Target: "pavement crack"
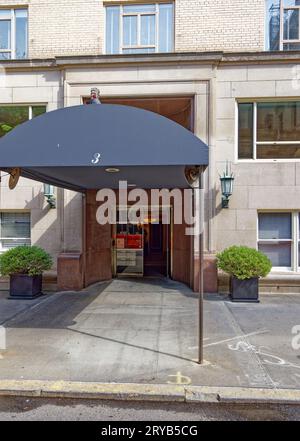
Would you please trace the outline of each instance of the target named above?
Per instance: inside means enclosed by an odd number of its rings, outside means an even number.
[[[158,326],[158,331],[157,333],[155,346],[157,351],[156,353],[155,370],[155,374],[154,374],[157,379],[158,375],[159,357],[160,335],[161,328],[162,322],[163,309],[164,301],[164,295],[165,294],[161,293],[160,312],[159,311]]]
[[[240,341],[247,345],[251,350],[242,353],[244,354],[248,353],[250,364],[248,362],[245,367],[244,372],[245,377],[247,378],[251,386],[259,386],[261,383],[267,387],[272,387],[273,389],[277,389],[277,386],[265,366],[264,366],[260,357],[252,348],[252,345],[244,331],[239,324],[230,308],[227,303],[228,302],[223,302],[225,311],[228,319],[232,326],[236,334],[240,336]]]

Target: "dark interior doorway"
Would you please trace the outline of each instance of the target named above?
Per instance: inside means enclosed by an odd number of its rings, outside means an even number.
[[[160,218],[160,223],[149,223],[144,225],[144,276],[169,276],[170,244],[170,225],[163,225]]]
[[[170,276],[171,270],[171,225],[163,222],[162,208],[158,213],[155,217],[151,217],[150,210],[143,223],[117,223],[113,237],[114,250],[115,260],[113,273],[117,276],[134,276],[138,277],[145,276],[166,277]],[[170,213],[170,207],[166,210]]]

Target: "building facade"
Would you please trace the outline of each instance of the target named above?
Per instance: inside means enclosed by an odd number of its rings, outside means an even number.
[[[270,291],[300,291],[300,33],[299,24],[300,4],[299,0],[252,0],[248,2],[232,0],[224,4],[210,0],[140,1],[90,0],[29,0],[0,0],[0,136],[4,136],[17,125],[40,114],[64,107],[84,104],[93,86],[100,90],[102,102],[131,105],[159,113],[177,122],[193,132],[209,145],[210,165],[205,174],[205,291],[228,290],[228,280],[216,271],[215,254],[231,245],[245,245],[260,249],[270,257],[273,263],[273,272],[262,284],[262,289]],[[55,208],[50,207],[47,197],[49,190],[39,183],[22,178],[15,191],[8,190],[8,177],[2,173],[0,196],[0,252],[19,243],[36,244],[43,247],[53,255],[55,262],[69,255],[78,256],[83,252],[84,195],[61,189],[54,189]],[[234,175],[234,190],[227,209],[223,208],[219,176],[224,172],[228,162]],[[55,263],[52,275],[54,281],[57,268]]]

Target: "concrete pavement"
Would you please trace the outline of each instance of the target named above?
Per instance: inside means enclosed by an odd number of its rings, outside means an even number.
[[[38,304],[46,298],[45,296],[30,300],[25,300],[19,301],[21,300],[8,299],[8,291],[0,291],[0,326],[7,322],[9,320],[23,312],[35,307]]]
[[[197,356],[197,296],[184,285],[164,279],[130,280],[119,279],[109,283],[98,284],[80,293],[59,293],[43,298],[17,314],[8,313],[4,324],[7,334],[7,349],[0,352],[3,357],[0,361],[0,380],[26,380],[105,383],[128,383],[150,385],[232,387],[276,390],[285,389],[300,389],[300,351],[292,348],[292,328],[300,323],[300,297],[296,295],[262,295],[260,304],[236,304],[219,295],[207,296],[205,302],[205,364],[201,367],[194,361]]]

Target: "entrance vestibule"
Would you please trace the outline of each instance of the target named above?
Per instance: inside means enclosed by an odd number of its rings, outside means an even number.
[[[160,212],[159,219],[151,219],[150,213],[148,219],[140,225],[128,224],[119,224],[112,228],[112,275],[116,277],[127,276],[159,276],[172,277],[173,273],[173,259],[175,254],[179,259],[179,252],[176,254],[176,243],[173,251],[172,244],[173,225],[167,225],[162,222],[162,213]],[[193,119],[194,113],[194,98],[189,96],[161,97],[140,97],[136,98],[130,97],[101,97],[101,102],[103,105],[108,104],[114,104],[135,107],[153,112],[163,116],[179,124],[188,130],[193,131],[194,123]],[[190,267],[189,269],[190,256],[184,255],[188,258],[180,272],[179,280],[183,280],[190,285]],[[188,249],[192,250],[190,238],[183,240],[178,239],[178,245],[182,251]],[[184,234],[183,229],[179,226],[176,231],[182,230],[182,234]],[[88,98],[84,98],[84,103],[87,103]]]
[[[208,163],[208,146],[192,133],[192,97],[178,98],[174,97],[140,99],[158,106],[156,113],[132,106],[115,104],[80,106],[72,106],[47,113],[19,127],[1,139],[1,170],[10,173],[17,157],[20,176],[33,179],[52,185],[83,193],[82,228],[82,245],[80,250],[70,252],[66,250],[58,256],[57,272],[59,290],[77,290],[96,282],[111,279],[113,275],[112,268],[113,250],[112,239],[112,224],[98,222],[97,214],[101,204],[102,196],[98,197],[99,190],[111,192],[120,188],[120,182],[128,182],[130,187],[147,191],[169,189],[185,190],[191,187],[189,170],[192,169],[202,177]],[[172,233],[172,240],[169,246],[170,275],[174,280],[181,281],[194,288],[197,283],[200,264],[195,238],[185,234],[187,226],[182,220],[179,224],[171,223]],[[143,229],[143,239],[146,232],[145,251],[145,272],[165,272],[167,248],[163,246],[166,227],[159,222],[152,222]],[[43,151],[41,152],[39,139],[43,138]],[[167,117],[162,117],[167,107]]]
[[[156,217],[153,217],[150,213],[144,216],[141,222],[121,223],[119,220],[113,228],[113,235],[112,239],[113,249],[113,274],[115,277],[126,276],[136,276],[140,277],[145,276],[161,276],[168,277],[171,273],[171,225],[163,222],[162,210],[158,210]],[[165,207],[163,211],[168,212],[168,219],[171,219],[171,207]],[[117,216],[118,221],[120,216]]]

